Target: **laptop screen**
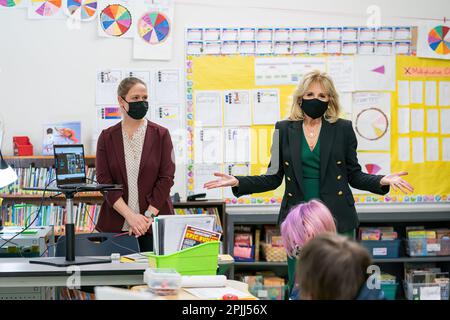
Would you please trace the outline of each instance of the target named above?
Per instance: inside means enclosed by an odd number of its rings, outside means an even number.
[[[83,145],[54,145],[55,167],[56,173],[57,185],[61,185],[75,183],[85,183],[86,181],[85,162]]]

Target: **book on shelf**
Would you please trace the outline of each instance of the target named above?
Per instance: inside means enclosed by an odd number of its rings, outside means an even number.
[[[274,225],[266,225],[264,226],[265,236],[265,242],[273,246],[282,246],[282,242],[281,233],[279,227],[278,227]]]
[[[255,228],[255,261],[260,261],[260,243],[261,233],[261,229],[257,228],[256,230]]]
[[[184,230],[180,244],[179,250],[181,250],[195,246],[204,243],[214,241],[220,241],[221,233],[216,232],[201,228],[190,225],[186,225],[185,230]]]
[[[0,208],[0,212],[4,226],[24,226],[29,224],[34,221],[33,226],[54,226],[56,234],[64,231],[64,225],[67,219],[64,206],[60,206],[53,204],[42,206],[40,213],[37,215],[39,208],[37,205],[25,204],[3,205]],[[76,232],[91,232],[94,228],[100,211],[101,205],[96,203],[92,205],[84,203],[74,204],[75,226]]]
[[[234,228],[234,238],[233,257],[238,261],[254,261],[255,257],[255,248],[253,240],[253,230],[252,226],[242,225],[236,225]]]
[[[191,208],[193,207],[189,208],[175,208],[174,210],[176,215],[180,215],[199,214],[205,214],[212,215],[216,217],[216,223],[215,221],[214,231],[218,232],[223,233],[223,229],[220,216],[219,211],[217,207],[206,207],[208,208],[199,207]]]

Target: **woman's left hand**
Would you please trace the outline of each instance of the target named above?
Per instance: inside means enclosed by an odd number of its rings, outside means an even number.
[[[413,193],[414,189],[413,186],[406,181],[400,177],[408,174],[408,172],[399,172],[397,173],[393,173],[385,176],[380,180],[380,184],[383,185],[390,185],[394,190],[395,191],[400,190],[406,194],[409,192]]]

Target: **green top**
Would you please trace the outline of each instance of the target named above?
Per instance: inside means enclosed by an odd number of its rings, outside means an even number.
[[[305,193],[304,196],[304,202],[308,201],[312,199],[320,199],[320,188],[319,184],[320,180],[320,137],[318,140],[312,152],[310,149],[308,143],[305,137],[304,133],[302,133],[302,147],[301,154],[303,170],[303,188]]]
[[[319,199],[320,197],[320,137],[318,140],[313,151],[311,151],[308,144],[303,131],[302,132],[301,138],[302,140],[301,156],[303,169],[302,176],[303,180],[304,200],[305,202],[314,199]],[[288,280],[289,292],[291,292],[294,285],[295,278],[296,258],[288,258]]]

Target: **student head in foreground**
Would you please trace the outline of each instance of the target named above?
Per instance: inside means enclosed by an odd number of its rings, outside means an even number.
[[[320,234],[325,232],[336,233],[336,225],[333,216],[328,208],[319,200],[314,199],[307,202],[297,205],[290,210],[286,218],[281,225],[281,233],[284,247],[288,256],[294,261],[300,252],[302,247],[315,237]],[[295,297],[298,293],[298,288],[294,289],[295,267],[295,263],[288,264],[289,287],[293,297]]]
[[[383,292],[379,289],[369,289],[367,284],[369,276],[367,271],[372,262],[371,256],[367,250],[356,242],[346,237],[340,235],[329,233],[324,233],[317,236],[306,244],[302,249],[299,256],[297,266],[297,279],[300,292],[300,299],[311,300],[379,300],[384,299]]]

